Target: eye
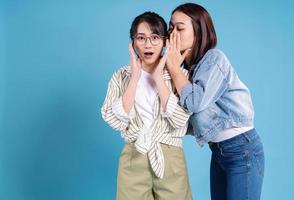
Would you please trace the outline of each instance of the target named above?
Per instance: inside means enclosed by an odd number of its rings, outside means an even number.
[[[161,38],[157,35],[152,35],[151,38],[153,40],[159,40]]]
[[[144,41],[145,39],[146,38],[142,36],[138,36],[135,38],[139,41]]]
[[[177,31],[181,31],[185,29],[183,28],[181,28],[177,27]]]

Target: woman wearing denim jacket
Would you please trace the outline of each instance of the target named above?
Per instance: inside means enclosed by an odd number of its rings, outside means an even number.
[[[193,129],[189,134],[195,135],[197,142],[201,145],[208,143],[212,152],[210,172],[210,176],[211,200],[256,200],[260,199],[263,179],[264,167],[264,157],[263,146],[253,124],[254,114],[252,102],[249,90],[240,80],[225,54],[220,50],[215,48],[217,39],[212,20],[209,14],[202,6],[192,3],[189,3],[178,6],[172,13],[170,24],[170,36],[167,42],[168,55],[167,66],[177,90],[180,95],[180,104],[194,114],[188,119]],[[190,72],[190,78],[188,78],[179,70],[182,63]]]

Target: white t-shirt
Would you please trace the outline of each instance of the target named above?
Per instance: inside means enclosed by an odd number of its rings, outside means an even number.
[[[144,154],[149,151],[151,147],[152,137],[152,133],[149,129],[149,128],[152,124],[154,120],[153,115],[154,109],[153,111],[155,100],[157,95],[157,91],[155,83],[151,76],[151,74],[146,72],[142,70],[142,72],[139,80],[137,86],[135,100],[136,107],[139,114],[142,120],[144,125],[143,129],[139,132],[135,145],[139,152],[139,150]]]
[[[136,107],[143,121],[145,127],[148,128],[150,127],[154,119],[153,118],[153,109],[155,101],[157,95],[157,91],[155,83],[151,76],[151,74],[146,72],[143,69],[139,80],[140,81],[138,81],[136,93],[135,100]]]
[[[223,131],[215,136],[216,137],[212,139],[211,142],[217,143],[220,142],[227,140],[236,136],[244,133],[254,128],[253,126],[248,126],[250,127],[234,127]]]

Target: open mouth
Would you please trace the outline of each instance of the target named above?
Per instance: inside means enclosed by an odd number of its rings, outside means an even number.
[[[144,55],[147,56],[151,56],[155,53],[151,52],[144,52]]]

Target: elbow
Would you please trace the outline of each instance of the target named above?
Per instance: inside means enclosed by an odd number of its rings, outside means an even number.
[[[185,99],[187,100],[183,101],[182,105],[185,109],[186,107],[186,110],[193,114],[196,113],[200,112],[199,111],[199,108],[197,107],[199,107],[197,103],[193,102],[191,98],[187,98]]]
[[[200,112],[198,106],[194,104],[189,104],[191,105],[187,106],[187,110],[192,113],[195,114],[199,113]]]

